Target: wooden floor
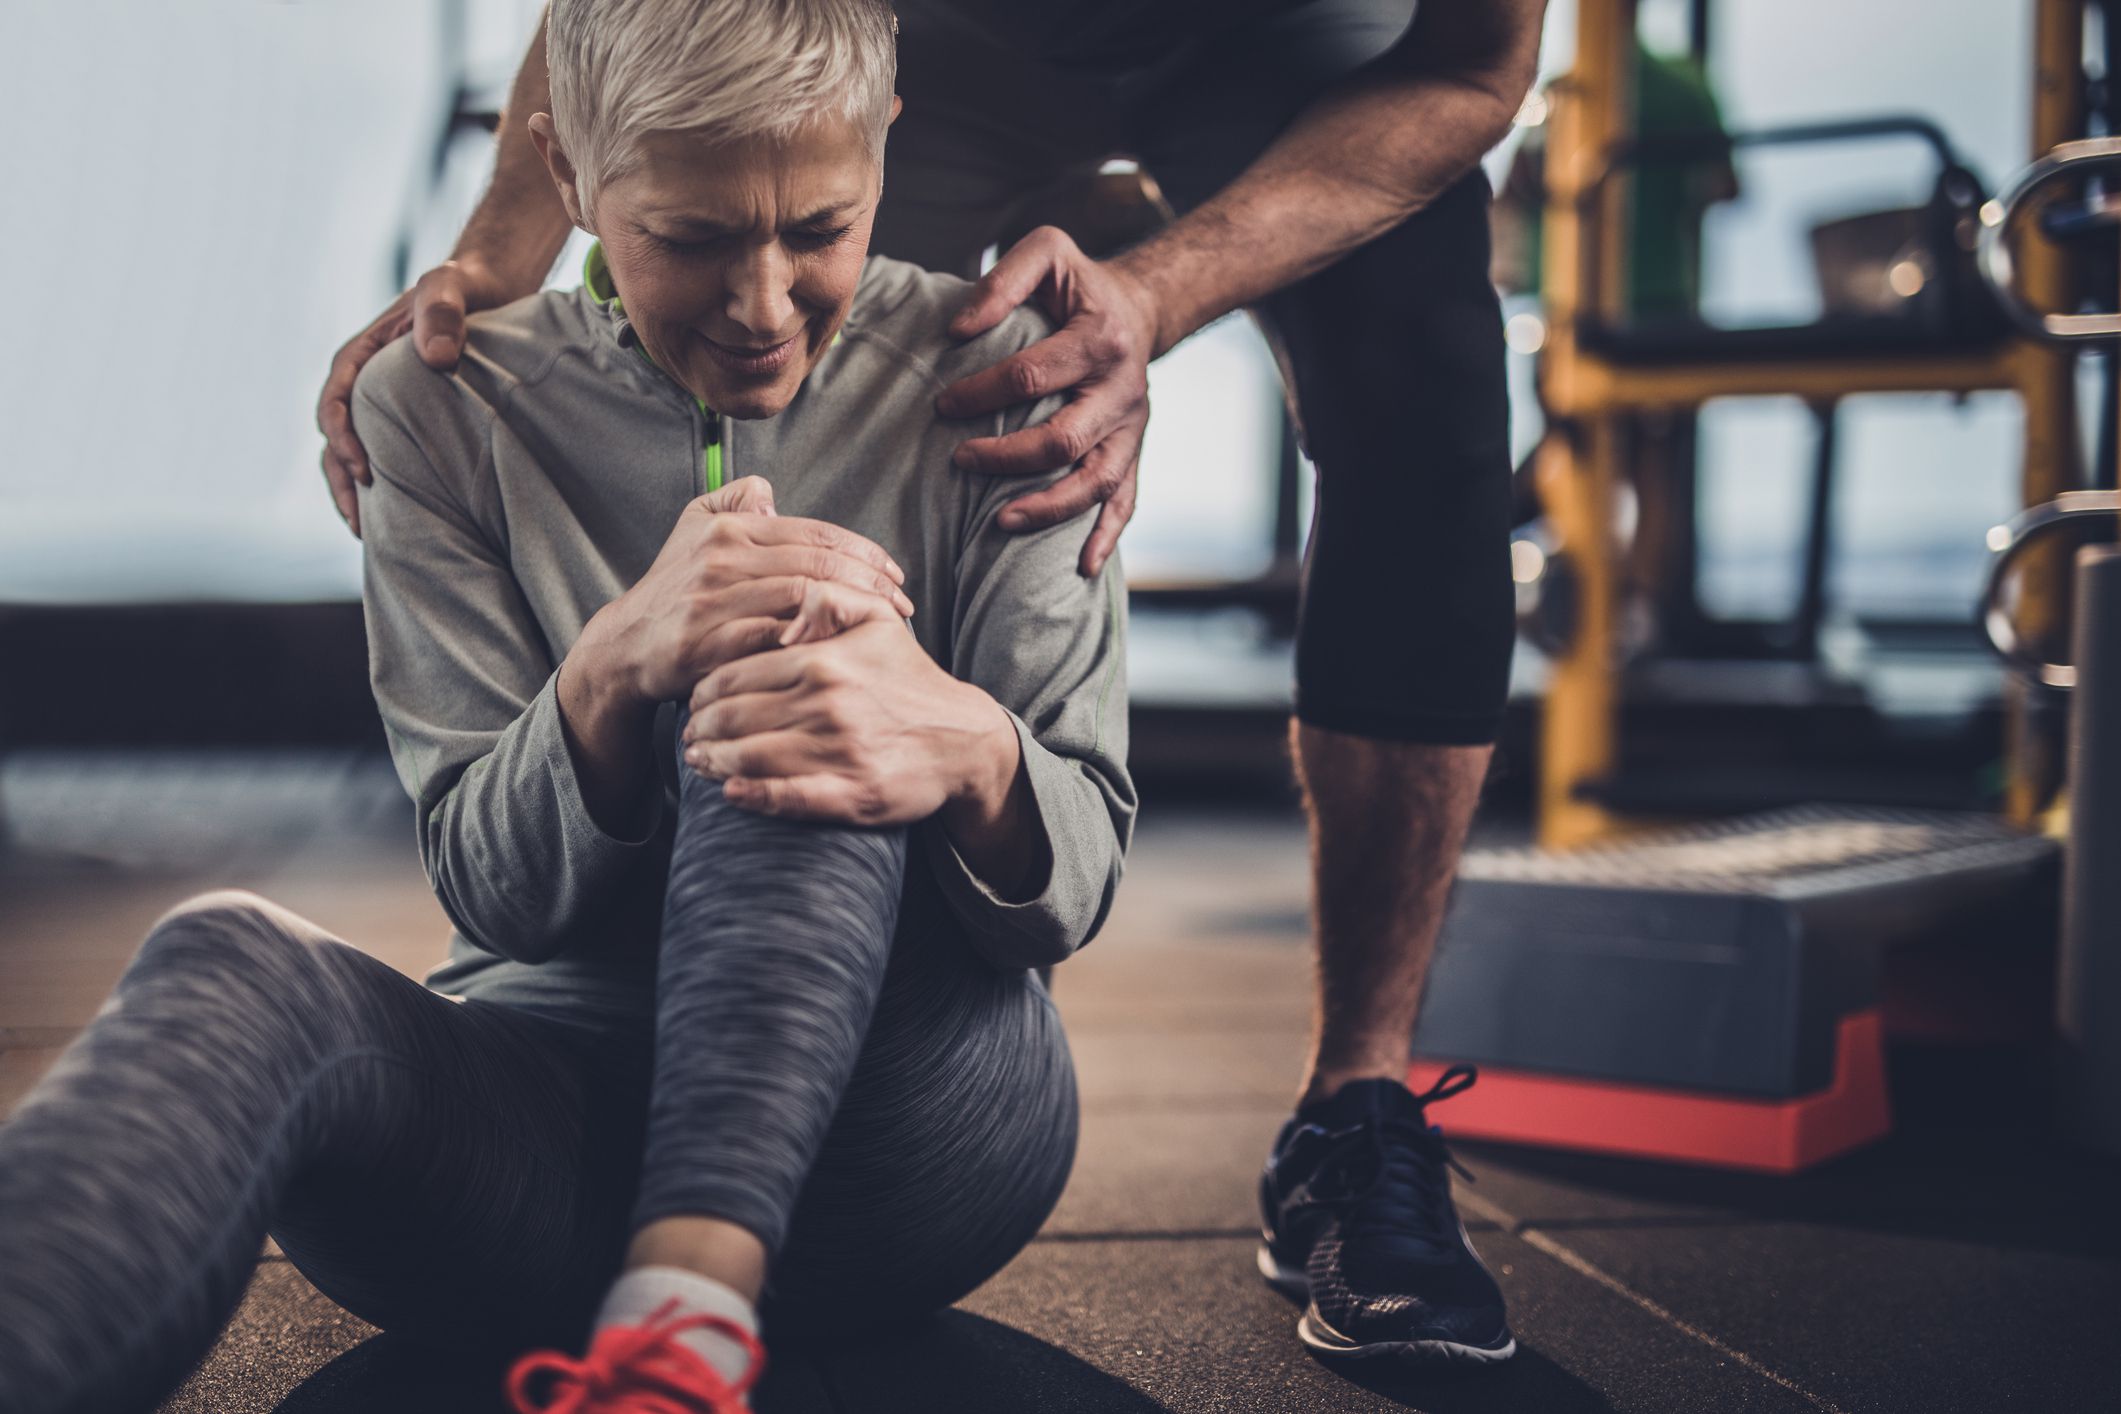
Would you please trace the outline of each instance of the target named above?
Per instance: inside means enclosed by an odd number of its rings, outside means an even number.
[[[2110,1339],[2121,1310],[2121,1246],[2113,1214],[2121,1168],[2068,1155],[2047,1134],[2035,1057],[1896,1052],[1902,1130],[1889,1142],[1791,1181],[1469,1146],[1460,1207],[1507,1294],[1522,1353],[1494,1371],[1415,1378],[1328,1369],[1301,1351],[1295,1313],[1254,1275],[1252,1182],[1300,1066],[1309,1000],[1301,823],[1284,810],[1150,804],[1114,918],[1101,938],[1056,974],[1083,1085],[1083,1141],[1071,1189],[1039,1238],[994,1282],[911,1338],[880,1345],[778,1339],[760,1411],[891,1411],[1484,1411],[2059,1411],[2121,1408]],[[153,917],[199,888],[232,883],[267,893],[410,973],[439,957],[443,924],[413,857],[408,814],[387,771],[357,757],[41,759],[0,761],[0,807],[16,842],[0,859],[0,1112],[11,1106],[94,1012]],[[244,1303],[192,1379],[163,1406],[170,1413],[499,1411],[496,1370],[444,1368],[337,1309],[268,1246]]]

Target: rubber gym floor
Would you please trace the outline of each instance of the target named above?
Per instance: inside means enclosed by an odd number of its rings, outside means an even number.
[[[1291,810],[1253,803],[1151,803],[1116,912],[1101,938],[1057,973],[1085,1096],[1081,1148],[1070,1190],[1038,1239],[993,1282],[913,1335],[883,1343],[776,1341],[760,1414],[1010,1411],[1093,1414],[1230,1411],[1849,1411],[2113,1410],[2121,1407],[2114,1338],[2121,1315],[2120,1165],[2072,1154],[2048,1133],[2041,1057],[2018,1050],[1894,1052],[1897,1133],[1889,1141],[1790,1180],[1483,1146],[1462,1146],[1461,1211],[1508,1295],[1521,1353],[1496,1370],[1421,1375],[1321,1366],[1296,1343],[1293,1310],[1254,1275],[1251,1183],[1300,1066],[1309,1005],[1303,828]],[[225,883],[258,889],[412,973],[438,957],[443,922],[424,885],[388,766],[362,756],[16,757],[0,773],[11,844],[0,857],[0,1109],[10,1108],[95,1010],[153,917],[186,894]],[[445,1366],[338,1310],[268,1245],[242,1307],[167,1414],[480,1414],[501,1409],[496,1370]]]

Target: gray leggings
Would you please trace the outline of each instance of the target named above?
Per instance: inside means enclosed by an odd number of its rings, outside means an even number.
[[[636,1229],[675,1213],[725,1217],[757,1232],[773,1255],[764,1311],[768,1339],[785,1323],[871,1324],[947,1305],[1000,1268],[1029,1240],[1059,1196],[1074,1155],[1077,1101],[1059,1019],[1035,974],[995,972],[952,930],[909,925],[948,917],[924,868],[906,869],[906,833],[798,825],[744,814],[685,770],[658,970],[655,1038],[435,993],[264,898],[228,891],[195,898],[159,920],[101,1011],[0,1131],[0,1409],[15,1414],[149,1409],[204,1355],[241,1296],[268,1232],[319,1290],[373,1325],[476,1358],[579,1342]]]

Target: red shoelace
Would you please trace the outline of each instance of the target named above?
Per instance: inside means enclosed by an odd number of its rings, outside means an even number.
[[[587,1353],[579,1359],[558,1351],[534,1351],[519,1358],[509,1370],[506,1386],[516,1414],[748,1414],[744,1396],[764,1371],[766,1353],[757,1338],[731,1320],[711,1314],[672,1315],[679,1302],[673,1297],[657,1308],[641,1326],[608,1326],[594,1333]],[[733,1385],[701,1357],[675,1339],[677,1334],[694,1328],[713,1329],[740,1343],[747,1354],[744,1374]],[[547,1379],[541,1399],[534,1402],[529,1390],[542,1375]]]

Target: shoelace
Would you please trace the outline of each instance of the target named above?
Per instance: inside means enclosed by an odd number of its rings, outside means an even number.
[[[724,1317],[701,1313],[676,1318],[677,1298],[665,1301],[638,1327],[610,1326],[596,1332],[587,1353],[580,1360],[557,1351],[533,1351],[517,1360],[507,1376],[507,1390],[516,1414],[743,1414],[742,1397],[764,1372],[765,1352],[759,1341],[747,1330]],[[696,1353],[674,1341],[679,1332],[697,1328],[717,1330],[740,1343],[748,1361],[743,1374],[733,1385]],[[534,1402],[529,1389],[541,1375],[551,1377],[541,1400]]]
[[[1477,1067],[1459,1065],[1448,1068],[1428,1090],[1414,1097],[1415,1106],[1422,1107],[1423,1124],[1397,1113],[1378,1123],[1365,1122],[1326,1136],[1344,1142],[1320,1168],[1332,1167],[1343,1180],[1343,1186],[1327,1200],[1344,1207],[1347,1232],[1413,1239],[1426,1247],[1440,1248],[1454,1238],[1444,1223],[1450,1190],[1446,1167],[1472,1182],[1474,1176],[1454,1159],[1436,1127],[1425,1123],[1425,1105],[1460,1094],[1477,1080]]]

